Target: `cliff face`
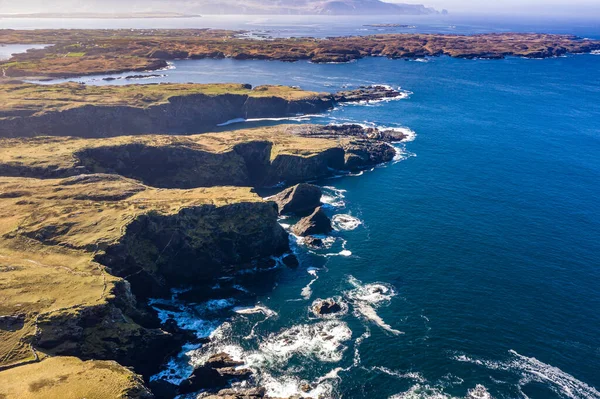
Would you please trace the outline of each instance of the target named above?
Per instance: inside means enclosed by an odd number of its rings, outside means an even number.
[[[0,367],[8,367],[37,359],[46,354],[78,357],[82,359],[111,359],[147,375],[155,372],[160,364],[189,337],[179,330],[162,331],[157,318],[146,308],[144,297],[169,295],[169,288],[193,281],[206,283],[244,268],[250,268],[288,250],[287,234],[278,223],[274,204],[264,202],[247,188],[222,187],[188,190],[157,190],[117,175],[87,175],[67,179],[51,180],[0,177],[0,264],[3,301],[0,305],[0,311],[13,321],[0,320],[0,351],[3,355]]]
[[[139,217],[127,227],[127,232],[119,243],[106,249],[105,253],[97,257],[98,261],[108,267],[111,274],[128,278],[137,297],[144,298],[168,295],[171,287],[199,284],[209,282],[217,277],[235,273],[237,270],[259,268],[263,265],[272,265],[271,256],[277,256],[289,250],[287,234],[277,222],[277,213],[273,203],[256,202],[234,204],[221,207],[207,206],[183,209],[177,215],[167,216],[151,213]]]
[[[190,96],[169,98],[169,103],[143,108],[127,106],[107,106],[91,105],[58,111],[47,112],[40,115],[14,116],[0,119],[0,137],[29,137],[41,135],[60,136],[73,136],[91,138],[138,134],[157,133],[184,134],[191,132],[199,133],[216,129],[217,125],[233,119],[244,118],[286,117],[301,114],[310,114],[322,112],[333,107],[333,99],[291,100],[274,97],[253,98],[246,95],[236,95],[228,94],[209,96],[200,94]]]
[[[388,142],[403,139],[400,134],[353,126],[283,126],[188,136],[132,136],[98,139],[47,137],[0,139],[0,177],[0,188],[0,314],[7,316],[0,318],[0,368],[36,368],[35,362],[47,355],[116,361],[148,377],[189,338],[188,333],[173,326],[163,327],[146,305],[148,298],[168,297],[172,288],[191,285],[197,288],[189,293],[203,298],[202,287],[214,285],[217,278],[237,276],[241,271],[269,269],[277,264],[274,258],[288,251],[288,235],[279,224],[276,203],[262,201],[250,187],[271,185],[284,180],[290,183],[329,175],[337,169],[356,169],[391,160],[395,152]],[[135,383],[131,389],[143,397],[147,391]]]
[[[289,184],[329,176],[337,170],[354,170],[390,161],[395,154],[395,150],[387,143],[404,138],[402,134],[391,134],[358,126],[334,127],[324,127],[316,125],[284,125],[280,126],[181,137],[171,136],[145,136],[95,140],[67,138],[38,138],[0,142],[0,175],[45,178],[66,177],[86,173],[113,173],[139,180],[151,186],[165,188],[191,188],[195,187],[230,186],[260,187],[271,186],[284,181]]]

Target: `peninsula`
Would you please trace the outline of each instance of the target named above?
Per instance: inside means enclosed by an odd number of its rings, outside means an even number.
[[[279,264],[293,267],[298,262],[290,252],[288,234],[278,223],[278,214],[299,205],[309,210],[319,205],[320,189],[311,187],[312,202],[302,203],[305,186],[277,202],[262,199],[253,190],[282,182],[292,185],[346,171],[358,170],[393,160],[396,152],[390,143],[404,139],[404,133],[354,126],[285,125],[217,133],[189,134],[207,130],[223,119],[269,112],[274,115],[327,109],[340,102],[378,100],[402,94],[381,85],[334,94],[318,93],[282,86],[252,86],[239,84],[185,84],[135,85],[107,88],[75,84],[49,85],[0,84],[3,102],[0,106],[0,261],[0,396],[7,398],[63,397],[142,398],[167,397],[208,388],[227,388],[229,378],[248,376],[218,368],[220,385],[212,386],[196,375],[180,388],[159,380],[147,386],[150,376],[186,343],[198,341],[192,333],[170,323],[162,323],[148,303],[148,298],[169,298],[173,288],[192,286],[190,294],[208,300],[223,293],[209,289],[220,278],[234,279],[242,271],[273,268]]]
[[[168,61],[179,59],[223,58],[292,61],[306,60],[317,63],[354,61],[366,57],[377,56],[397,59],[447,55],[452,57],[497,59],[512,56],[532,58],[543,58],[559,56],[569,53],[583,53],[600,50],[600,41],[580,38],[570,35],[508,33],[471,35],[417,34],[385,34],[365,36],[336,37],[323,39],[309,38],[288,38],[261,40],[242,37],[243,31],[232,31],[201,29],[153,30],[0,30],[0,44],[27,44],[44,43],[52,46],[15,55],[10,59],[0,63],[0,74],[3,78],[28,77],[67,77],[135,71],[156,70],[168,67]]]

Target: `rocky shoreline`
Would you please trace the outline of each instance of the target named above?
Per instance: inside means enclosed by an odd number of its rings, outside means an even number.
[[[170,298],[173,288],[188,287],[180,296],[193,303],[233,296],[250,305],[255,294],[238,290],[235,282],[249,270],[268,272],[279,267],[298,267],[298,261],[289,251],[288,234],[278,223],[279,214],[309,215],[297,227],[316,222],[318,229],[307,229],[302,234],[317,234],[322,223],[331,226],[331,221],[319,211],[321,193],[317,187],[303,184],[286,189],[270,201],[263,201],[247,187],[262,187],[283,181],[292,184],[347,171],[355,171],[392,160],[396,152],[389,142],[402,141],[403,133],[353,126],[292,125],[189,136],[133,136],[97,139],[58,137],[0,139],[0,176],[1,221],[0,265],[9,288],[18,281],[28,281],[20,295],[45,295],[47,301],[23,312],[19,294],[3,305],[3,313],[20,320],[9,330],[0,330],[3,340],[17,342],[19,350],[6,353],[16,370],[25,370],[39,363],[28,364],[27,352],[33,350],[43,358],[61,359],[74,356],[84,360],[113,360],[142,374],[146,382],[169,357],[177,353],[185,342],[204,342],[170,318],[162,319],[146,304],[149,298]],[[263,398],[266,392],[258,387],[238,392],[227,388],[230,381],[252,377],[231,365],[205,367],[179,389],[156,381],[150,385],[156,397],[169,397],[178,390],[210,389],[216,397]],[[128,397],[147,398],[150,392],[138,384],[126,387]],[[148,162],[159,163],[161,170],[148,168]],[[163,311],[169,313],[169,306],[157,304]],[[86,363],[76,363],[73,368],[88,367]],[[212,384],[199,382],[208,378]],[[213,289],[218,280],[220,289]]]
[[[29,100],[35,96],[48,96],[46,88],[25,84],[7,84],[0,86],[0,93],[9,103],[17,103],[9,110],[0,110],[0,137],[29,137],[41,135],[56,136],[72,136],[90,138],[152,133],[159,134],[190,134],[216,130],[218,126],[232,120],[291,117],[301,115],[317,114],[330,110],[339,104],[378,101],[404,97],[404,93],[386,86],[374,85],[333,94],[306,92],[293,88],[270,86],[224,85],[220,94],[218,85],[186,85],[185,90],[178,91],[181,85],[166,84],[154,85],[132,85],[116,90],[110,87],[97,88],[75,84],[52,85],[52,101],[61,101],[55,109],[46,109],[41,99],[38,105]],[[150,97],[139,104],[128,103],[118,97],[146,96]],[[159,93],[164,92],[165,99],[159,102],[153,99],[154,93],[149,93],[149,86]]]
[[[545,58],[559,56],[570,53],[587,53],[600,49],[600,41],[585,39],[570,35],[562,35],[527,33],[510,33],[467,35],[425,34],[383,34],[367,36],[334,37],[325,39],[310,38],[254,39],[246,37],[249,32],[202,29],[184,29],[126,30],[0,30],[0,42],[8,44],[55,43],[49,47],[13,56],[10,60],[0,63],[0,74],[6,78],[43,77],[73,77],[87,75],[156,70],[168,67],[168,61],[180,59],[215,59],[230,58],[238,60],[273,60],[290,62],[304,60],[316,63],[335,63],[355,61],[367,57],[385,57],[393,59],[410,59],[444,55],[460,58],[500,59],[509,56],[532,58]]]

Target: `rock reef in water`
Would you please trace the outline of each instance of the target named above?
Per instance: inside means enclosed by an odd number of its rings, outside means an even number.
[[[327,315],[340,312],[342,309],[341,305],[331,298],[328,299],[316,301],[316,303],[312,305],[312,310],[315,315],[320,316]]]
[[[316,208],[321,205],[320,201],[322,194],[320,187],[311,184],[301,183],[291,187],[290,187],[270,198],[273,201],[278,205],[279,214],[289,214],[304,215],[311,212]]]
[[[306,236],[326,234],[330,233],[333,229],[329,218],[322,209],[320,206],[311,214],[303,218],[292,227],[292,232],[299,236]]]

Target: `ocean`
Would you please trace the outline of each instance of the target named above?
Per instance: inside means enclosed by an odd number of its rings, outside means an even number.
[[[333,217],[337,230],[327,240],[329,248],[313,251],[294,240],[293,245],[302,265],[296,270],[281,268],[274,274],[247,278],[262,283],[257,306],[245,307],[228,298],[203,304],[178,303],[183,311],[175,316],[182,324],[195,328],[199,336],[212,335],[213,341],[204,347],[190,346],[158,376],[177,382],[210,353],[224,350],[244,360],[255,370],[259,381],[274,397],[295,394],[341,398],[600,398],[600,55],[589,54],[549,59],[462,60],[443,57],[411,61],[370,58],[347,64],[286,63],[263,61],[199,60],[174,61],[172,68],[142,82],[232,82],[297,85],[309,90],[334,91],[370,84],[385,84],[406,91],[402,100],[344,106],[322,115],[278,121],[250,121],[226,126],[236,128],[281,123],[357,123],[405,130],[411,138],[398,146],[397,161],[364,172],[316,182],[323,187],[327,213]],[[308,310],[315,299],[334,297],[346,304],[343,316],[319,319]],[[92,84],[108,84],[99,77],[75,79]],[[586,27],[580,34],[600,38],[600,31]],[[561,25],[559,34],[569,30]]]

